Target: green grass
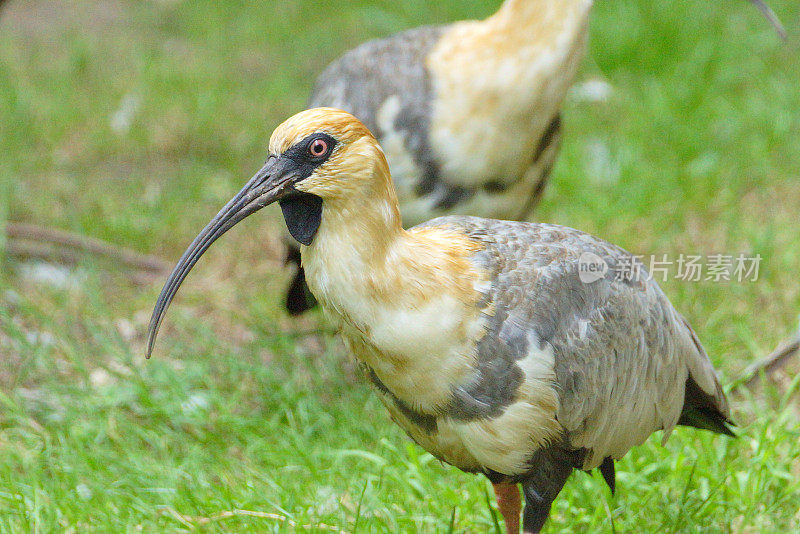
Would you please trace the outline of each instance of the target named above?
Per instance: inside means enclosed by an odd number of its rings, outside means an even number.
[[[352,532],[492,532],[495,520],[486,503],[487,481],[441,465],[406,439],[359,379],[318,315],[293,323],[279,312],[279,295],[288,275],[280,269],[278,216],[266,213],[242,224],[203,259],[171,310],[153,361],[142,359],[146,323],[161,281],[141,286],[107,265],[87,259],[66,272],[71,283],[52,285],[31,274],[31,266],[6,256],[0,272],[0,530],[9,532],[182,530],[219,531],[327,531],[322,524]],[[172,259],[263,160],[269,133],[282,119],[301,109],[316,74],[342,51],[366,39],[417,25],[487,15],[499,0],[456,2],[252,2],[10,1],[0,13],[0,219],[52,225]],[[666,282],[665,291],[694,325],[727,384],[736,381],[749,363],[768,352],[795,327],[800,305],[800,231],[800,90],[800,14],[792,0],[771,0],[792,36],[782,45],[746,1],[599,1],[593,16],[591,48],[579,79],[602,78],[615,88],[607,103],[567,102],[563,154],[537,218],[585,229],[641,254],[760,253],[764,259],[758,283]],[[800,431],[797,381],[789,372],[780,383],[732,393],[740,437],[734,441],[680,428],[662,449],[659,434],[619,462],[618,496],[612,498],[599,476],[575,474],[556,503],[547,532],[612,532],[680,532],[792,532],[800,529]],[[127,126],[111,119],[125,105],[135,108]]]

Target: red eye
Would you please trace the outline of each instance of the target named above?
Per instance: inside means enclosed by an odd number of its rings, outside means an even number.
[[[309,152],[311,156],[316,158],[324,156],[328,150],[328,144],[325,140],[321,139],[314,139],[309,146]]]

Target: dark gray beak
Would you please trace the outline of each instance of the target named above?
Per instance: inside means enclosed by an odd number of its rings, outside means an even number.
[[[775,30],[781,38],[781,39],[786,40],[787,34],[780,20],[771,8],[762,0],[749,0],[767,19],[771,23]]]
[[[271,157],[260,171],[253,176],[237,195],[222,208],[193,241],[179,260],[166,282],[157,300],[148,328],[147,359],[151,356],[158,331],[166,311],[186,276],[202,255],[217,239],[243,219],[264,207],[285,197],[287,193],[294,191],[292,187],[294,175],[280,158]]]

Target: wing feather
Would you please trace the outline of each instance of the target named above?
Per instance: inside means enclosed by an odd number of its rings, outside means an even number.
[[[579,231],[555,225],[498,221],[466,217],[444,217],[426,223],[435,226],[453,226],[486,245],[476,260],[494,274],[488,297],[493,305],[505,308],[516,320],[530,329],[541,342],[552,347],[559,400],[558,420],[571,447],[588,450],[583,467],[589,469],[599,466],[606,457],[617,459],[657,430],[665,430],[665,438],[678,422],[684,407],[687,381],[690,377],[724,417],[728,418],[728,406],[712,365],[692,329],[674,308],[640,262],[623,249]],[[609,266],[603,277],[590,283],[582,282],[579,273],[581,256],[588,253],[600,258]],[[639,267],[641,275],[634,281],[617,275],[631,266]]]

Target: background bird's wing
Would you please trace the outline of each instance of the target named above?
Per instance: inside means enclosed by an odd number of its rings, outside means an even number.
[[[431,82],[426,66],[426,58],[445,30],[446,26],[429,26],[414,29],[385,38],[367,42],[351,50],[328,66],[318,79],[309,102],[310,107],[335,107],[347,111],[360,119],[379,140],[392,163],[407,162],[405,166],[392,165],[393,178],[400,188],[408,181],[416,183],[427,167],[433,166],[427,137],[433,100]]]
[[[554,225],[497,221],[464,217],[448,217],[435,220],[428,224],[452,226],[483,242],[486,248],[476,257],[493,275],[490,297],[495,308],[503,308],[514,321],[527,326],[542,345],[552,347],[560,406],[557,415],[571,447],[588,449],[584,469],[596,467],[608,456],[619,458],[632,447],[641,443],[654,431],[664,429],[668,432],[680,421],[688,399],[685,393],[690,382],[699,389],[691,393],[706,412],[728,420],[728,407],[713,368],[693,331],[672,305],[638,260],[622,249],[579,231]],[[595,280],[580,273],[581,266],[593,262],[609,266],[604,275]],[[626,278],[638,270],[640,275],[631,280]]]

